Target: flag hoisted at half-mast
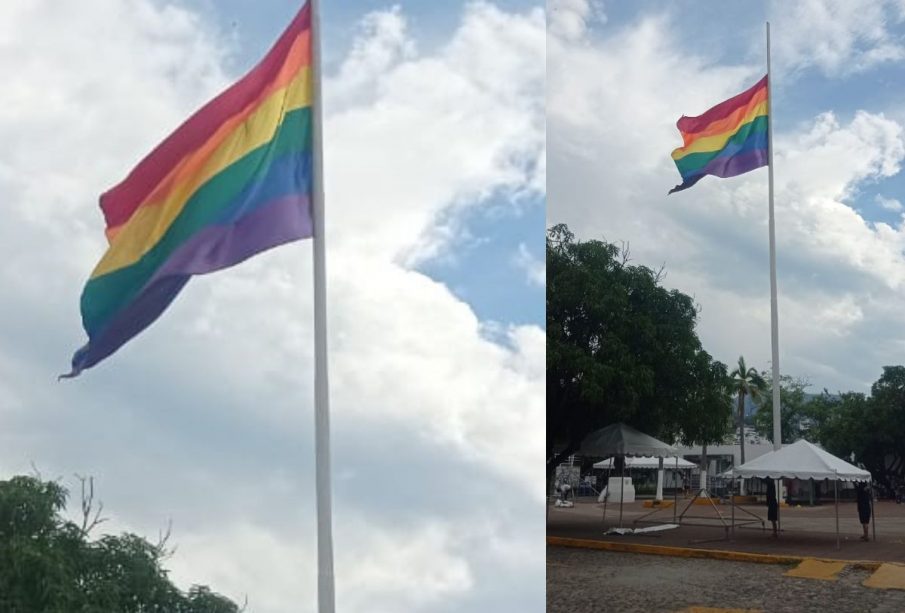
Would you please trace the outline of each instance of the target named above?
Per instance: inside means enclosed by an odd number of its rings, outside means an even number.
[[[768,164],[768,79],[767,75],[750,89],[719,104],[697,117],[680,117],[677,126],[683,137],[684,145],[673,151],[672,157],[682,177],[682,183],[673,188],[669,193],[680,191],[691,187],[707,174],[723,178],[735,176]]]
[[[306,3],[262,61],[245,76],[199,110],[151,152],[129,174],[127,178],[101,196],[100,203],[106,222],[107,250],[89,278],[81,296],[81,316],[89,340],[72,358],[70,378],[102,361],[156,320],[193,276],[227,268],[270,248],[312,235],[312,102],[313,98],[311,4]]]
[[[725,178],[739,175],[763,166],[768,167],[768,222],[771,304],[771,368],[773,381],[780,381],[779,360],[778,297],[776,269],[776,248],[774,202],[773,123],[775,116],[772,104],[773,82],[770,48],[770,25],[767,21],[765,30],[767,74],[751,88],[717,105],[698,117],[681,117],[677,123],[684,142],[683,146],[673,151],[672,157],[682,177],[682,183],[670,190],[669,194],[689,188],[708,175]],[[780,386],[773,385],[773,450],[781,448]]]

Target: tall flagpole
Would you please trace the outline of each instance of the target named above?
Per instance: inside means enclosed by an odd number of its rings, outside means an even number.
[[[770,44],[770,25],[767,21],[766,27],[767,61],[768,124],[768,157],[769,203],[769,245],[770,267],[771,301],[771,333],[772,355],[773,409],[773,447],[775,451],[781,448],[780,385],[778,339],[778,307],[776,269],[774,203],[774,183],[773,170],[774,166],[773,145],[773,130],[774,108],[772,102],[773,85],[771,71]]]
[[[329,397],[327,361],[325,248],[325,227],[323,161],[320,23],[319,0],[308,0],[310,4],[311,27],[313,104],[312,138],[313,142],[313,169],[312,212],[314,224],[313,247],[314,283],[315,397],[315,424],[316,486],[318,561],[318,613],[334,613],[335,604],[333,566],[329,414]]]

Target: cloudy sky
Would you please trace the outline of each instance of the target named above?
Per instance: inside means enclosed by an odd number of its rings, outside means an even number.
[[[682,141],[674,122],[683,114],[694,116],[751,86],[766,73],[764,21],[771,21],[774,93],[775,171],[781,372],[810,380],[815,389],[867,391],[886,365],[903,363],[905,295],[905,177],[901,171],[905,150],[905,3],[889,1],[819,1],[750,3],[554,0],[549,6],[547,105],[550,168],[548,224],[567,222],[580,238],[628,242],[634,263],[667,268],[666,284],[693,296],[701,307],[699,332],[706,349],[727,364],[744,354],[749,364],[766,371],[770,364],[770,329],[766,167],[732,179],[705,178],[693,188],[667,197],[667,191],[682,181],[669,155]]]
[[[544,606],[543,485],[543,242],[545,190],[545,13],[542,3],[531,0],[448,2],[325,1],[325,132],[334,486],[334,524],[338,610],[356,612],[542,611]],[[316,578],[313,462],[311,244],[305,241],[269,252],[232,270],[194,280],[160,320],[109,360],[70,382],[55,383],[83,339],[77,296],[105,245],[97,198],[190,113],[253,65],[300,7],[294,0],[130,0],[6,0],[0,4],[0,198],[4,215],[0,240],[0,479],[37,469],[72,486],[75,473],[94,476],[113,531],[132,530],[153,538],[171,519],[177,552],[168,563],[179,586],[203,582],[262,613],[314,610]],[[573,38],[568,47],[605,62],[605,51]],[[888,126],[871,112],[860,121],[877,131]],[[841,115],[838,130],[851,130],[851,119]]]

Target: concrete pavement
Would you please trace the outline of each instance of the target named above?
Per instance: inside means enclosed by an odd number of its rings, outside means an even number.
[[[886,501],[876,503],[876,541],[864,542],[860,540],[861,530],[854,502],[841,502],[839,508],[840,548],[836,550],[835,511],[832,503],[811,507],[783,507],[780,511],[782,530],[779,539],[773,539],[769,527],[764,531],[759,523],[736,527],[734,531],[723,525],[713,507],[694,505],[688,509],[682,525],[677,529],[646,535],[604,535],[605,529],[618,525],[618,505],[608,504],[606,523],[602,520],[604,506],[591,499],[579,500],[573,508],[550,508],[546,533],[550,536],[614,543],[760,554],[770,556],[793,556],[853,560],[905,562],[905,506]],[[640,501],[623,506],[623,526],[632,527],[634,521],[650,511]],[[743,505],[736,508],[736,519],[753,520],[740,509],[749,511],[766,520],[765,505]],[[672,509],[662,509],[648,519],[672,524],[674,515]],[[732,511],[730,505],[719,505],[719,512],[729,525]],[[686,509],[688,500],[680,499],[676,509],[676,517]]]

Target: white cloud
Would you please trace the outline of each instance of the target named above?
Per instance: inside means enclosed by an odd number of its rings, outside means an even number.
[[[48,474],[94,474],[107,508],[116,513],[110,529],[129,528],[152,536],[172,516],[178,552],[171,562],[182,585],[201,581],[240,600],[246,592],[255,612],[313,611],[314,564],[310,243],[298,243],[260,256],[235,269],[193,281],[161,320],[108,361],[63,386],[52,383],[82,339],[76,299],[104,244],[96,198],[189,113],[234,77],[221,68],[230,58],[221,37],[189,11],[144,0],[89,0],[76,4],[21,1],[0,4],[0,37],[7,51],[0,58],[0,134],[7,145],[0,154],[0,183],[7,219],[0,227],[0,282],[5,287],[0,338],[0,404],[0,467],[26,472],[32,459]],[[337,591],[346,611],[454,611],[487,609],[505,585],[520,611],[543,610],[542,508],[544,331],[537,326],[504,327],[497,343],[471,310],[445,286],[411,269],[413,263],[448,253],[456,244],[458,216],[500,194],[514,198],[543,191],[545,16],[540,8],[513,14],[479,1],[468,5],[446,44],[429,54],[419,52],[400,9],[371,13],[337,75],[327,75],[326,146],[329,302],[337,552]],[[388,569],[420,586],[415,594],[382,579]],[[536,578],[528,588],[507,578],[513,571]],[[494,520],[475,504],[493,494]]]
[[[773,2],[771,12],[775,26],[773,32],[776,41],[774,57],[781,69],[795,71],[814,67],[829,76],[841,76],[864,71],[884,63],[902,61],[905,57],[905,46],[888,26],[901,23],[905,15],[901,2],[890,0],[804,0],[797,2]]]
[[[330,108],[337,109],[353,106],[364,97],[370,98],[374,96],[374,89],[381,82],[381,76],[401,62],[416,57],[416,47],[414,41],[408,36],[406,20],[399,6],[386,11],[376,11],[368,14],[361,21],[359,35],[355,40],[337,75],[325,92],[325,97]]]
[[[899,212],[903,210],[903,205],[898,199],[886,197],[878,193],[875,198],[876,203],[883,209],[894,212]]]
[[[551,0],[549,7],[548,29],[551,34],[570,40],[579,40],[584,36],[590,23],[596,21],[601,24],[607,22],[602,2],[595,2],[591,0]]]
[[[400,613],[404,611],[431,610],[443,599],[461,596],[472,588],[474,581],[467,558],[457,545],[451,525],[429,521],[417,526],[375,525],[361,517],[353,519],[340,516],[344,538],[337,539],[336,565],[340,587],[337,599],[337,610],[366,611],[377,613]],[[279,535],[265,525],[246,523],[219,524],[217,531],[204,530],[180,540],[180,555],[175,556],[170,565],[177,580],[190,581],[200,567],[205,569],[213,584],[241,586],[235,593],[239,603],[247,594],[249,610],[280,611],[302,607],[313,610],[313,598],[316,588],[316,557],[296,544],[308,539],[302,531],[291,530]],[[230,556],[224,556],[223,540],[230,543]],[[259,586],[270,586],[262,591]]]
[[[513,264],[526,273],[529,283],[543,287],[546,282],[546,274],[545,259],[541,259],[534,256],[529,250],[526,244],[520,243],[513,257]]]
[[[469,590],[473,586],[474,578],[464,554],[457,545],[455,530],[448,525],[437,523],[429,523],[422,526],[398,526],[378,532],[370,530],[366,524],[359,527],[360,532],[355,542],[351,542],[346,556],[352,569],[347,578],[346,603],[340,602],[340,606],[362,611],[387,612],[427,609],[446,598],[451,598]],[[391,606],[378,604],[380,600],[393,602]]]
[[[399,64],[381,74],[373,107],[357,107],[339,112],[330,119],[331,140],[326,141],[327,168],[330,197],[344,201],[358,197],[362,185],[367,185],[376,193],[392,193],[391,202],[373,202],[345,210],[342,219],[341,247],[381,257],[401,257],[411,264],[437,256],[449,246],[444,238],[456,233],[432,226],[442,211],[453,212],[469,208],[498,189],[521,191],[535,184],[535,162],[545,143],[543,96],[545,74],[544,15],[539,9],[522,16],[511,16],[486,3],[469,4],[462,24],[448,45],[435,56],[420,56]],[[388,143],[397,143],[404,137],[406,145],[395,148],[392,157],[385,152]],[[382,146],[337,147],[348,142],[374,143]],[[402,176],[408,185],[404,192],[396,188]],[[375,209],[381,217],[381,224],[374,224]],[[446,218],[455,226],[456,216]]]
[[[880,115],[859,111],[848,125],[841,125],[831,113],[823,113],[815,119],[812,127],[777,140],[777,181],[784,204],[782,212],[788,221],[782,226],[786,248],[797,252],[802,249],[811,258],[840,264],[860,274],[874,276],[878,282],[897,288],[905,281],[905,227],[868,222],[847,203],[861,183],[898,174],[905,152],[902,126]]]
[[[778,155],[783,155],[787,165],[792,164],[791,172],[784,172],[786,186],[790,189],[807,193],[812,196],[821,196],[841,199],[848,198],[857,184],[862,182],[892,176],[898,173],[905,150],[902,140],[902,128],[898,123],[879,114],[858,111],[848,126],[843,126],[832,112],[820,113],[806,131],[794,134],[795,143],[778,137],[777,148]]]

